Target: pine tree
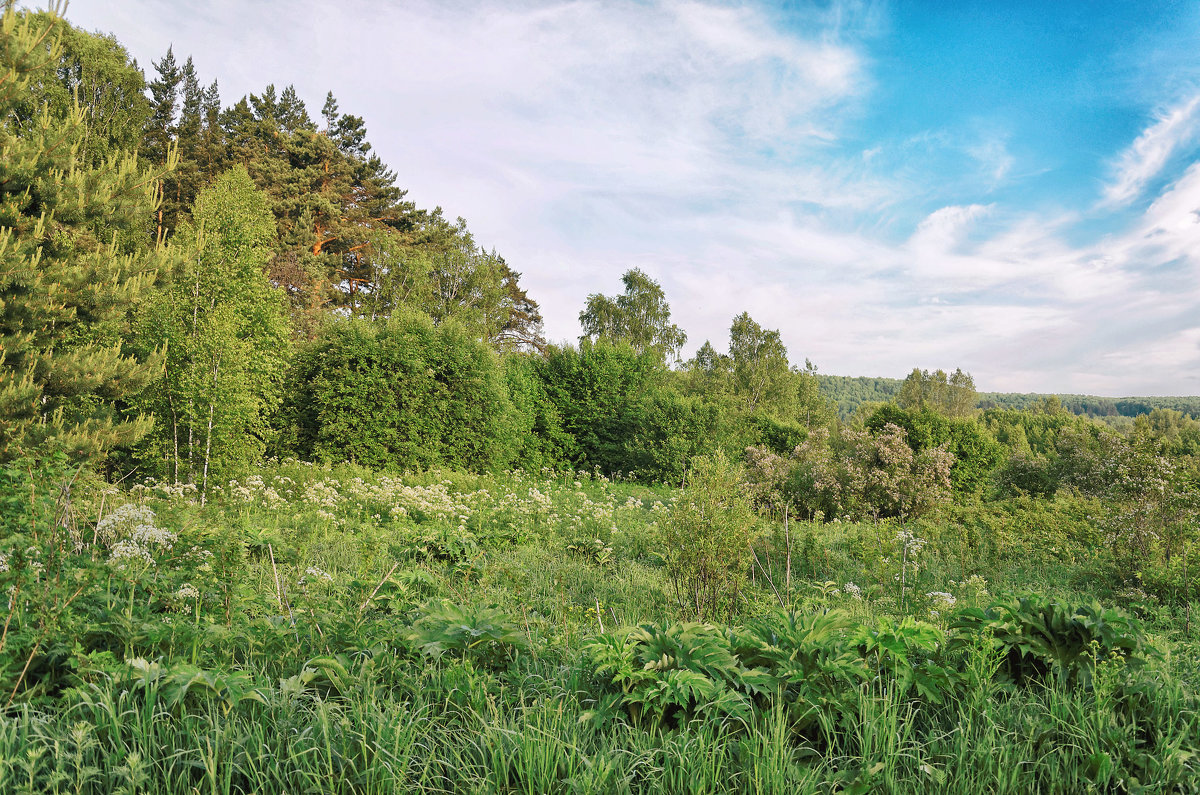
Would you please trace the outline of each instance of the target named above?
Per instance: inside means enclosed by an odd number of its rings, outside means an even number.
[[[543,352],[547,345],[543,330],[543,321],[538,303],[528,296],[527,292],[519,284],[520,273],[512,270],[504,260],[500,258],[502,281],[505,297],[502,304],[506,314],[500,330],[493,338],[493,344],[501,350],[532,349]]]
[[[166,54],[154,66],[158,76],[149,84],[151,111],[143,141],[142,152],[150,163],[160,166],[166,164],[168,158],[174,150],[176,127],[178,88],[183,76],[174,58],[173,48],[169,47]],[[172,228],[172,219],[168,213],[169,208],[162,201],[166,194],[166,186],[159,184],[159,205],[157,210],[155,232],[156,239],[164,237]]]
[[[332,92],[333,91],[329,91],[323,105],[321,113],[325,122],[324,135],[330,135],[339,117],[339,105]]]
[[[162,199],[159,216],[163,234],[168,235],[173,234],[180,219],[187,211],[204,181],[198,161],[202,123],[201,113],[204,94],[199,82],[192,58],[188,58],[179,74],[182,87],[180,109],[177,123],[166,132],[168,140],[173,139],[178,155],[177,167],[162,182]]]
[[[175,131],[175,123],[177,112],[178,86],[183,76],[174,58],[173,49],[169,47],[167,53],[154,66],[158,76],[148,86],[151,96],[151,116],[148,122],[144,143],[145,154],[150,161],[156,163],[165,162]]]
[[[210,180],[222,171],[227,165],[226,142],[220,119],[221,110],[219,89],[216,79],[205,90],[202,101],[202,129],[197,157],[199,168],[206,182]]]
[[[134,157],[114,156],[100,165],[88,164],[83,155],[87,119],[82,105],[63,113],[45,104],[33,118],[19,112],[62,54],[57,42],[64,23],[53,11],[47,16],[20,14],[9,3],[0,17],[0,462],[57,447],[79,457],[97,457],[114,446],[132,443],[149,429],[148,419],[121,419],[117,404],[142,387],[155,367],[123,352],[120,342],[127,310],[143,298],[154,279],[159,253],[145,251],[144,223],[153,210],[154,179],[143,172]]]

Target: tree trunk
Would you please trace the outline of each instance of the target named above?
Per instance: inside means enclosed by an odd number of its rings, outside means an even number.
[[[205,504],[206,500],[207,484],[211,452],[211,446],[214,421],[214,410],[217,397],[217,386],[220,356],[214,360],[213,375],[213,393],[210,402],[207,428],[206,447],[203,464],[203,471],[201,493],[201,506]]]

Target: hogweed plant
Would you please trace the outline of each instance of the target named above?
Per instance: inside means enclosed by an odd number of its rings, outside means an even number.
[[[908,529],[901,528],[895,536],[895,541],[898,547],[901,564],[899,577],[900,583],[900,600],[901,610],[906,609],[906,582],[911,564],[914,574],[920,569],[919,557],[926,544],[924,540],[917,537]]]

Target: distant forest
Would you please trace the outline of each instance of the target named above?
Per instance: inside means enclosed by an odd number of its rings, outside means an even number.
[[[1106,420],[1121,417],[1130,418],[1149,414],[1156,409],[1170,409],[1195,418],[1200,417],[1200,396],[1157,396],[1113,398],[1078,394],[1065,394],[979,392],[977,407],[984,410],[994,408],[1025,410],[1049,398],[1056,398],[1063,408],[1076,415]],[[893,402],[900,392],[904,379],[880,377],[856,377],[817,374],[820,393],[836,403],[839,415],[843,419],[849,419],[861,405]]]

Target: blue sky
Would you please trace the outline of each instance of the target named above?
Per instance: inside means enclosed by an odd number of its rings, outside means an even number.
[[[145,68],[173,43],[177,56],[193,55],[202,80],[218,79],[226,103],[271,84],[294,84],[314,114],[330,89],[346,111],[366,118],[371,141],[418,203],[465,217],[480,242],[503,253],[543,308],[550,339],[574,339],[587,294],[618,292],[622,272],[639,266],[661,282],[692,350],[707,339],[722,347],[732,318],[742,311],[781,333],[794,362],[810,359],[825,373],[901,377],[913,368],[964,368],[984,390],[1081,392],[1107,395],[1200,394],[1200,2],[789,2],[777,4],[607,0],[476,2],[157,0],[73,0],[66,17],[83,28],[114,33]]]

